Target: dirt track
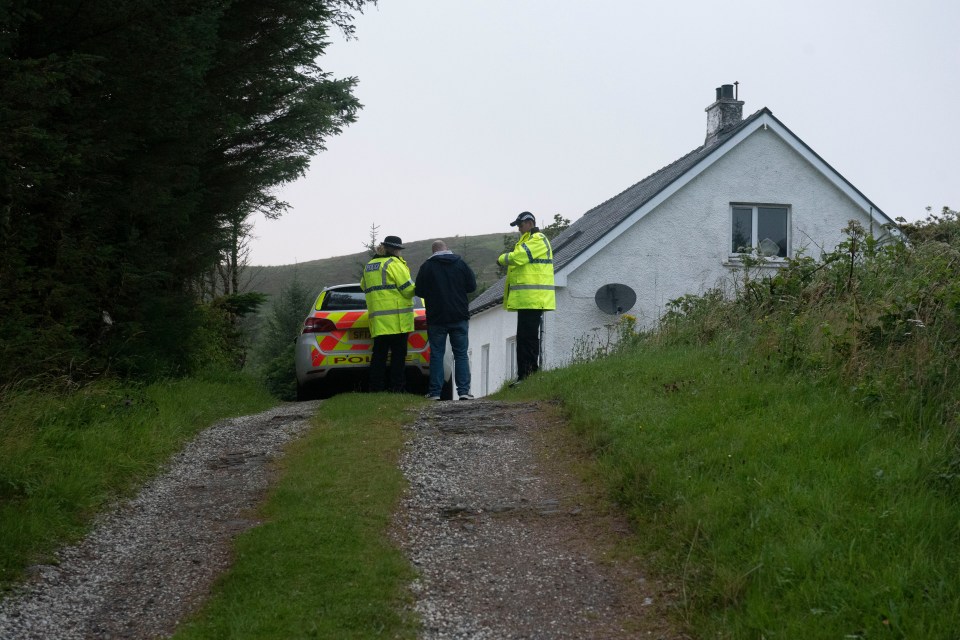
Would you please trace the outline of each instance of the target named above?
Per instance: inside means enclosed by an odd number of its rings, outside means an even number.
[[[414,586],[425,639],[468,638],[500,639],[517,638],[685,638],[669,624],[666,614],[675,597],[670,587],[648,578],[637,560],[615,555],[616,543],[629,532],[629,527],[575,472],[580,463],[555,412],[546,406],[482,401],[434,404],[410,427],[415,433],[400,463],[411,485],[398,519],[398,536],[421,575]]]
[[[666,612],[675,597],[671,586],[648,579],[637,560],[615,558],[611,551],[629,529],[576,474],[577,457],[553,411],[547,406],[477,401],[437,403],[426,407],[414,424],[401,464],[411,486],[397,515],[393,533],[421,576],[411,587],[424,626],[422,638],[686,638],[667,622]],[[137,497],[101,518],[91,535],[79,545],[61,551],[59,564],[35,567],[23,591],[0,602],[0,639],[156,638],[170,636],[178,622],[202,603],[214,578],[229,567],[231,538],[257,522],[251,516],[270,483],[270,460],[282,453],[283,445],[306,429],[316,403],[287,404],[260,414],[221,422],[202,433],[171,461],[168,470],[145,487]]]

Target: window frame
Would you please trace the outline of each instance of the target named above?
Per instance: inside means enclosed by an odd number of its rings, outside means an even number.
[[[757,236],[759,227],[759,208],[773,208],[786,210],[786,247],[785,256],[769,256],[764,259],[773,262],[783,262],[792,257],[792,206],[788,204],[778,203],[748,202],[731,202],[728,209],[728,220],[726,241],[728,258],[731,262],[741,262],[743,255],[750,255],[745,252],[735,252],[732,246],[735,215],[735,210],[747,208],[752,209],[751,220],[751,251],[757,247],[760,241]]]

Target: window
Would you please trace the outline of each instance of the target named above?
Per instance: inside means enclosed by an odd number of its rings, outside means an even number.
[[[322,301],[322,306],[317,308],[317,310],[331,311],[365,311],[367,307],[365,295],[359,285],[346,285],[328,288],[326,294]],[[420,309],[423,308],[423,301],[415,295],[412,300],[414,308]],[[318,297],[317,302],[321,302]]]
[[[357,285],[356,287],[346,287],[328,290],[322,302],[322,310],[326,311],[355,310],[366,311],[366,302],[364,294]]]
[[[789,207],[781,205],[732,205],[732,232],[731,253],[748,253],[757,248],[763,256],[784,258],[788,256],[789,221]]]
[[[506,379],[513,379],[517,377],[517,361],[516,357],[517,353],[516,348],[516,337],[513,336],[506,340]]]

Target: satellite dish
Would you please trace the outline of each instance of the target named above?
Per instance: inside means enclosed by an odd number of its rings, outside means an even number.
[[[759,251],[762,256],[767,257],[777,256],[780,251],[779,244],[769,238],[764,238],[759,244]]]
[[[597,291],[595,295],[595,301],[599,309],[605,313],[615,315],[627,312],[633,307],[636,302],[636,294],[629,286],[622,284],[617,284],[614,283],[601,286]]]

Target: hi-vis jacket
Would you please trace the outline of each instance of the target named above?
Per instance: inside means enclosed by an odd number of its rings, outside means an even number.
[[[521,309],[531,309],[552,310],[556,308],[554,286],[553,252],[549,241],[543,233],[535,231],[523,234],[512,252],[501,254],[498,259],[498,264],[507,266],[507,272],[504,296],[504,306],[509,312]]]
[[[407,333],[414,330],[414,317],[412,299],[414,295],[414,284],[411,279],[409,270],[404,260],[397,256],[377,256],[365,266],[361,282],[361,287],[366,297],[371,335],[375,337],[388,334]]]

